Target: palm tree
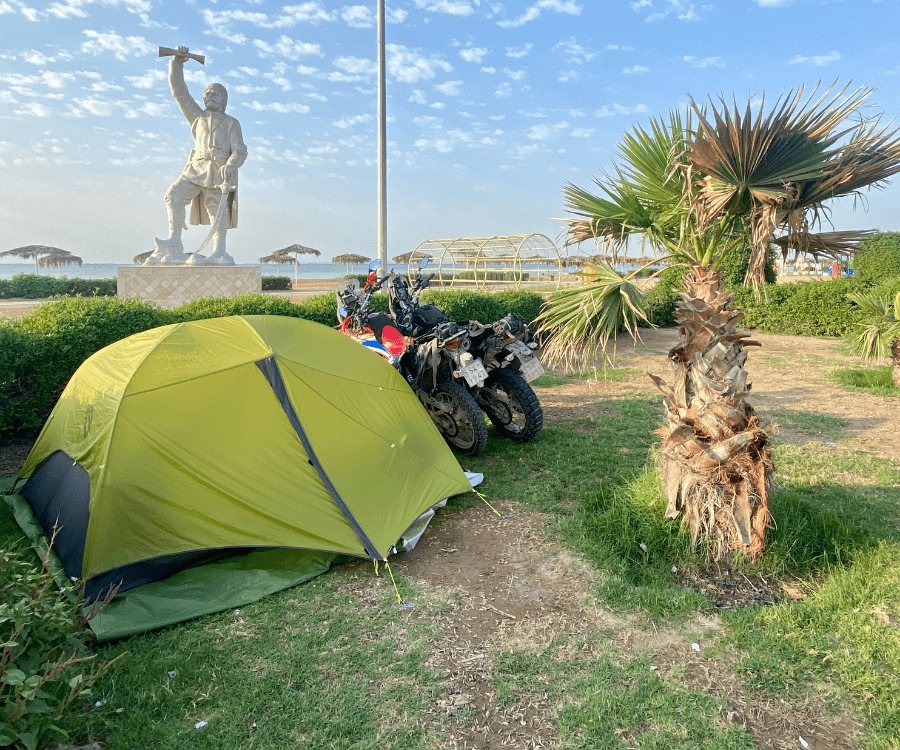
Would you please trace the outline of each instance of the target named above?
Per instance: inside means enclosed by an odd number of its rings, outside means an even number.
[[[755,558],[763,551],[769,522],[768,495],[773,471],[767,435],[749,403],[745,347],[759,344],[738,328],[744,315],[734,308],[717,266],[727,251],[742,246],[751,249],[746,282],[758,290],[764,279],[766,255],[777,231],[789,238],[788,248],[829,257],[849,252],[846,240],[836,250],[822,234],[812,241],[809,229],[822,216],[828,200],[875,185],[900,171],[900,140],[875,118],[862,117],[861,106],[872,91],[860,88],[846,96],[846,87],[832,96],[832,87],[816,100],[816,90],[804,101],[802,89],[779,98],[768,114],[764,102],[755,115],[749,104],[744,115],[720,98],[701,108],[693,101],[686,117],[670,112],[669,121],[651,120],[649,131],[637,126],[619,145],[620,164],[596,183],[600,196],[568,183],[563,189],[567,209],[575,218],[567,220],[567,245],[592,238],[619,252],[631,238],[640,238],[668,261],[688,266],[676,315],[681,340],[668,354],[676,377],[672,386],[653,378],[665,397],[666,418],[659,455],[661,479],[668,502],[666,517],[682,516],[694,539],[705,537],[709,556],[721,560],[738,549]],[[594,283],[555,295],[540,315],[540,332],[549,338],[545,355],[568,366],[606,348],[622,323],[635,337],[638,320],[645,318],[645,303],[632,273],[622,278],[606,263],[593,264]]]
[[[900,389],[900,292],[896,293],[892,300],[888,295],[881,297],[872,292],[849,294],[851,300],[861,307],[868,316],[868,321],[858,324],[856,337],[852,341],[853,350],[864,357],[866,361],[890,356],[892,367],[892,378],[895,385]]]

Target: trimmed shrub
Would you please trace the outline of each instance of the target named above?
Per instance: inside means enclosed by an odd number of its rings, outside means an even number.
[[[854,276],[864,283],[877,284],[892,277],[900,276],[900,232],[883,232],[860,243],[860,250],[853,259]]]
[[[851,276],[829,280],[765,286],[765,297],[758,301],[754,297],[752,290],[744,289],[736,291],[735,306],[743,308],[745,315],[744,326],[758,329],[764,332],[813,336],[845,336],[863,317],[862,311],[847,299],[847,294],[862,289],[862,284]]]
[[[492,322],[503,317],[506,313],[496,296],[492,293],[463,290],[434,290],[428,289],[419,297],[423,303],[432,304],[443,310],[451,320],[474,319],[484,323]]]
[[[258,293],[247,293],[230,298],[220,297],[210,297],[195,299],[172,310],[173,322],[181,322],[237,315],[279,315],[293,317],[303,317],[298,306],[294,304],[288,299],[283,297]]]
[[[0,298],[15,298],[42,299],[57,296],[115,296],[117,291],[117,279],[61,279],[30,274],[18,274],[10,280],[0,280]]]
[[[263,276],[261,288],[264,291],[275,291],[290,290],[292,286],[290,277],[274,276]]]
[[[540,294],[524,290],[502,290],[491,294],[499,304],[503,311],[500,317],[509,313],[519,315],[531,325],[540,312],[545,300]],[[494,321],[480,321],[485,323]]]
[[[172,316],[149,303],[115,298],[72,297],[45,304],[29,315],[0,327],[0,361],[5,362],[0,374],[0,438],[33,436],[39,430],[72,374],[85,359],[98,350],[126,336],[171,322]]]

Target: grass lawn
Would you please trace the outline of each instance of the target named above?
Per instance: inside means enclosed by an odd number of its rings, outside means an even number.
[[[552,539],[582,556],[600,570],[591,600],[649,634],[684,627],[701,613],[720,623],[698,661],[735,681],[729,694],[689,679],[679,665],[662,675],[654,666],[651,649],[624,650],[609,629],[601,625],[579,636],[562,630],[538,653],[509,646],[490,654],[492,702],[500,711],[516,704],[538,706],[561,748],[754,748],[754,734],[735,717],[735,694],[747,705],[777,699],[790,711],[814,701],[861,728],[856,744],[869,750],[900,749],[900,467],[888,461],[814,441],[803,444],[774,443],[778,487],[770,498],[775,524],[765,556],[753,566],[738,560],[729,575],[799,592],[770,604],[717,610],[710,597],[685,582],[709,572],[675,522],[667,521],[652,456],[662,412],[660,397],[636,394],[602,401],[594,414],[552,425],[525,447],[491,435],[487,451],[465,467],[486,474],[482,491],[489,501],[547,514]],[[452,598],[419,597],[416,583],[398,578],[402,595],[418,602],[414,611],[400,609],[390,586],[374,588],[376,600],[363,608],[352,587],[373,577],[371,566],[350,565],[250,605],[97,648],[101,660],[125,654],[97,684],[92,694],[57,721],[74,742],[98,741],[102,749],[342,749],[447,747],[446,720],[426,718],[441,695],[442,673],[429,663],[442,630],[438,614],[452,606]],[[791,430],[826,435],[840,435],[845,423],[810,412],[790,412]],[[0,510],[0,539],[5,549],[17,546],[20,535],[3,506]],[[481,501],[471,494],[451,501],[438,518],[462,514]],[[480,718],[472,704],[461,704],[452,721],[478,725]],[[578,374],[585,378],[621,377],[602,369]],[[578,380],[545,378],[536,390]]]

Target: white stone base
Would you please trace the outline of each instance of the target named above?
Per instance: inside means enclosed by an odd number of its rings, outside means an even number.
[[[214,266],[157,265],[153,266],[127,266],[118,268],[117,281],[117,296],[122,299],[136,298],[154,302],[162,308],[174,308],[194,299],[206,297],[232,297],[245,293],[261,292],[262,280],[261,266]]]

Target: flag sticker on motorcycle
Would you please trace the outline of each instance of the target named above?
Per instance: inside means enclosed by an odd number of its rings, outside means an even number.
[[[523,359],[520,364],[520,371],[523,378],[526,382],[530,382],[544,373],[544,369],[538,360],[534,357],[527,359]]]

